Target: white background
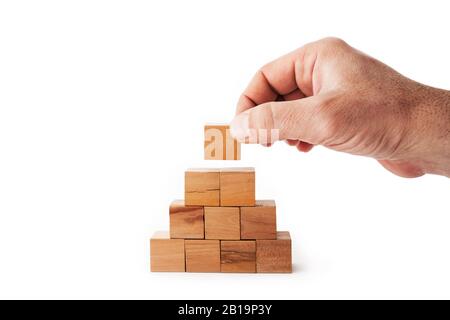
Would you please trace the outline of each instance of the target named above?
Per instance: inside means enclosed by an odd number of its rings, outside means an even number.
[[[238,96],[254,73],[261,65],[307,42],[327,36],[336,36],[392,66],[409,77],[434,86],[450,89],[449,3],[442,1],[376,1],[372,5],[364,1],[89,1],[0,1],[0,298],[347,298],[450,298],[450,180],[444,177],[428,176],[411,180],[399,178],[386,171],[373,160],[316,148],[309,154],[302,154],[282,143],[270,148],[243,146],[243,161],[211,164],[203,161],[203,123],[231,121]],[[188,167],[211,166],[255,166],[257,171],[257,197],[277,199],[279,230],[290,230],[293,238],[294,273],[286,275],[158,274],[149,272],[149,238],[154,231],[168,228],[168,205],[172,199],[183,197],[183,172]]]

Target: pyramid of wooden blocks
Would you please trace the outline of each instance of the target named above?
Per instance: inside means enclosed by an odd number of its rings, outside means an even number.
[[[185,200],[174,200],[169,206],[170,232],[157,232],[151,239],[151,270],[155,272],[215,272],[238,273],[292,273],[291,240],[289,232],[277,230],[276,203],[272,200],[255,200],[255,168],[225,168],[223,169],[188,169],[185,173]]]

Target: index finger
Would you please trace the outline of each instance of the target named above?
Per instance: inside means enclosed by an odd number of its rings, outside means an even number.
[[[271,62],[262,67],[255,75],[247,87],[241,95],[238,102],[236,110],[236,115],[255,106],[267,102],[274,101],[280,96],[288,95],[298,89],[295,73],[295,61],[298,51],[294,51]]]

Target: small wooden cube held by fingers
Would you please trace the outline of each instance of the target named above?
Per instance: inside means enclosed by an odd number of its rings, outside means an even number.
[[[204,128],[204,160],[240,160],[241,155],[240,154],[241,147],[239,142],[237,140],[233,139],[230,133],[229,125],[211,124],[207,124]]]

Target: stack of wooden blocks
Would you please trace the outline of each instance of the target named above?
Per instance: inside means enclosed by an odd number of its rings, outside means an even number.
[[[292,272],[291,241],[289,232],[277,232],[276,220],[276,206],[274,200],[255,200],[255,170],[251,168],[225,168],[221,169],[190,169],[185,172],[185,200],[174,200],[169,208],[170,220],[170,232],[157,232],[151,239],[151,270],[157,272],[206,272],[287,273]]]

